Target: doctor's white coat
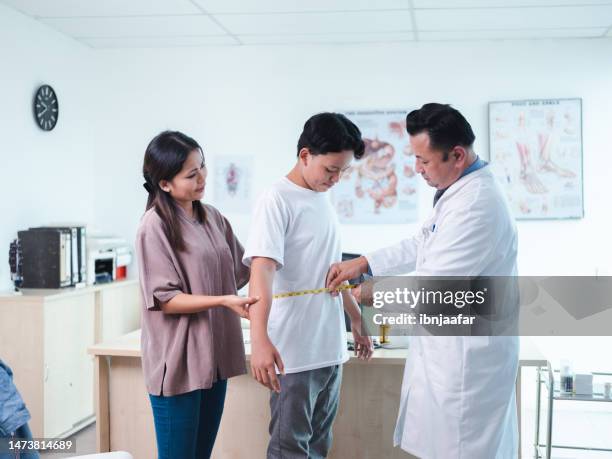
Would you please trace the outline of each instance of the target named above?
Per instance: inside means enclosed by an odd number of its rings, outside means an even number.
[[[515,395],[515,385],[518,363],[519,342],[517,336],[458,336],[412,336],[405,367],[400,405],[393,444],[423,459],[513,459],[518,457],[518,436]],[[447,189],[415,237],[366,255],[373,274],[377,276],[399,274],[414,271],[417,276],[516,276],[517,237],[515,225],[505,198],[489,167],[486,166],[461,178]]]

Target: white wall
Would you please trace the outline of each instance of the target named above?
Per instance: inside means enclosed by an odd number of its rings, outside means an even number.
[[[210,164],[214,166],[214,154],[252,154],[255,158],[255,190],[259,190],[290,168],[301,125],[310,114],[322,110],[387,108],[412,108],[431,100],[454,103],[471,121],[477,134],[477,150],[487,156],[486,105],[489,100],[582,96],[584,113],[585,218],[577,221],[520,222],[520,269],[523,274],[579,274],[610,273],[612,246],[605,237],[612,222],[604,200],[606,179],[611,176],[606,119],[612,96],[609,86],[612,41],[507,42],[378,46],[298,47],[93,51],[6,7],[0,6],[0,51],[4,65],[0,77],[10,115],[3,120],[2,167],[8,198],[1,203],[4,217],[0,233],[0,245],[5,248],[18,229],[59,220],[92,221],[93,214],[98,225],[132,240],[145,199],[139,175],[143,151],[149,138],[163,128],[176,128],[190,133],[204,145]],[[30,102],[35,88],[43,82],[53,84],[61,100],[60,122],[54,131],[45,134],[34,125]],[[344,228],[345,249],[364,252],[413,232],[414,226],[361,227]],[[239,234],[245,238],[249,218],[230,214]],[[422,188],[421,215],[428,211],[432,190]],[[7,263],[0,263],[0,289],[9,285]],[[95,193],[92,158],[94,128],[96,135]],[[97,64],[97,78],[92,81],[91,63]]]
[[[530,98],[583,97],[585,219],[570,221],[519,222],[520,248],[519,267],[521,274],[596,274],[612,274],[612,243],[607,239],[612,222],[606,197],[608,181],[612,178],[608,118],[612,104],[612,40],[433,43],[384,45],[162,49],[97,51],[96,56],[101,84],[109,89],[105,110],[107,114],[96,147],[96,222],[132,240],[147,196],[141,186],[140,168],[146,143],[160,130],[168,128],[183,130],[203,144],[208,163],[214,167],[214,154],[244,154],[254,156],[254,185],[257,192],[288,171],[293,163],[297,138],[307,117],[321,110],[379,109],[412,109],[432,100],[454,104],[471,122],[477,136],[476,151],[488,158],[487,105],[488,101]],[[396,226],[348,226],[343,228],[344,248],[348,251],[367,251],[395,241],[415,231],[415,225]],[[228,214],[241,238],[247,237],[248,216]],[[422,186],[420,216],[424,217],[431,207],[432,190]],[[205,198],[214,202],[213,180],[209,180]]]
[[[212,171],[216,154],[244,154],[254,156],[254,187],[256,193],[287,172],[294,162],[296,140],[307,117],[320,110],[411,109],[430,101],[452,102],[471,122],[477,135],[476,151],[488,157],[487,103],[492,100],[556,97],[583,97],[585,219],[570,221],[520,222],[520,274],[612,274],[612,245],[607,236],[612,225],[606,187],[612,173],[607,123],[612,97],[610,78],[612,74],[612,40],[572,40],[396,44],[392,45],[231,47],[205,48],[98,50],[88,49],[13,10],[0,6],[0,56],[4,65],[0,77],[10,115],[2,120],[2,175],[8,194],[0,205],[3,217],[0,233],[0,247],[6,248],[18,229],[59,220],[79,220],[132,241],[146,200],[140,172],[144,150],[151,137],[164,128],[180,129],[200,140]],[[416,225],[350,226],[342,228],[345,251],[366,251],[388,244],[414,232]],[[30,108],[34,89],[43,82],[53,84],[60,98],[60,121],[54,132],[44,133],[35,126]],[[248,233],[249,215],[228,214],[242,240]],[[420,218],[430,210],[432,189],[420,188]],[[9,287],[7,264],[0,262],[0,290]],[[213,180],[209,180],[206,198],[214,202]]]
[[[0,4],[0,87],[2,91],[2,114],[0,126],[0,166],[3,194],[0,204],[0,291],[12,288],[7,258],[9,244],[19,230],[52,222],[65,221],[93,222],[93,132],[97,100],[101,99],[106,92],[90,85],[89,74],[93,55],[89,49],[27,17]],[[58,96],[60,110],[58,124],[52,132],[44,132],[36,126],[32,109],[32,101],[36,90],[42,83],[53,86]]]

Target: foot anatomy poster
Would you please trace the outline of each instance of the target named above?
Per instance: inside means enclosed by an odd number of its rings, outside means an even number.
[[[339,182],[333,189],[333,199],[341,223],[350,224],[399,224],[417,221],[417,176],[415,170],[415,158],[410,146],[405,126],[406,111],[368,111],[366,112],[345,112],[344,114],[360,128],[365,144],[365,153],[361,160],[353,162],[351,167],[342,175]]]
[[[503,102],[490,102],[489,107],[490,149],[491,166],[506,192],[516,219],[562,219],[583,217],[582,145],[581,99],[546,99]]]

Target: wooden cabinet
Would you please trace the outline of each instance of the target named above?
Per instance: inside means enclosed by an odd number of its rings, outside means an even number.
[[[140,327],[140,307],[138,283],[130,280],[78,289],[47,290],[27,289],[20,295],[0,294],[0,357],[13,369],[15,382],[32,416],[30,424],[35,437],[48,438],[66,436],[94,420],[93,390],[94,372],[92,357],[87,354],[87,348],[98,342],[116,337]]]
[[[44,304],[43,344],[44,374],[44,404],[43,408],[44,418],[44,438],[57,437],[77,426],[87,422],[93,407],[93,400],[90,388],[93,377],[93,363],[85,356],[85,350],[94,340],[95,325],[94,321],[95,295],[89,294],[64,298],[58,301],[50,301]]]
[[[130,288],[122,287],[120,283],[114,284],[108,288],[104,288],[100,290],[97,298],[98,304],[97,310],[99,316],[97,321],[101,326],[97,328],[100,335],[95,337],[95,342],[98,343],[123,335],[140,327],[140,295],[137,281],[133,282]],[[129,305],[132,307],[125,307]]]

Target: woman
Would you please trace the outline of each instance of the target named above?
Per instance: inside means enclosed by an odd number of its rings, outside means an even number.
[[[241,263],[243,248],[235,236],[229,223],[214,207],[201,203],[205,187],[206,171],[202,149],[195,140],[179,132],[166,131],[155,137],[148,146],[144,157],[143,174],[146,181],[144,186],[149,194],[146,209],[137,234],[136,248],[140,270],[140,284],[143,302],[141,346],[144,376],[153,411],[159,458],[208,458],[212,451],[223,409],[227,378],[246,373],[244,348],[239,316],[248,318],[248,306],[258,299],[236,296],[236,291],[247,283],[250,271]]]

